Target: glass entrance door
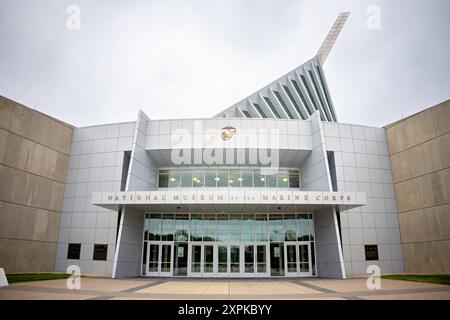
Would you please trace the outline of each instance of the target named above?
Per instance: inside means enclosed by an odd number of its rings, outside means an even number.
[[[256,259],[256,271],[255,275],[264,277],[265,276],[269,276],[269,268],[268,264],[269,258],[269,254],[268,245],[266,244],[257,244],[255,245],[256,249],[256,253],[255,251]]]
[[[164,242],[152,243],[151,241],[147,247],[148,267],[146,274],[150,276],[172,276],[173,270],[172,256],[173,244],[170,242]]]
[[[188,272],[188,276],[199,277],[209,277],[215,275],[216,271],[215,260],[215,244],[191,243],[189,247]]]
[[[310,242],[285,242],[285,256],[286,272],[286,276],[298,277],[299,276],[312,276],[311,257]]]
[[[228,254],[229,253],[228,246],[225,244],[221,244],[217,245],[217,276],[226,277],[228,277],[229,272],[228,261],[229,261]]]
[[[174,247],[173,259],[174,263],[173,270],[173,275],[176,276],[186,276],[187,274],[188,256],[188,243],[179,242],[175,242]]]
[[[298,271],[299,273],[298,264],[298,248],[296,244],[285,243],[285,250],[286,276],[298,277]]]
[[[244,259],[244,275],[249,277],[253,277],[255,274],[255,246],[254,244],[250,244],[248,245],[243,245]]]
[[[238,244],[230,244],[229,248],[230,254],[230,273],[229,271],[230,276],[238,276],[242,274],[241,269],[241,261],[240,252],[241,254],[240,245]]]
[[[270,246],[270,261],[271,273],[270,271],[271,276],[283,276],[285,275],[284,266],[284,248],[283,243],[271,243]]]
[[[311,276],[312,274],[311,256],[311,252],[310,248],[311,244],[308,242],[303,242],[305,243],[301,243],[298,245],[299,255],[299,275],[302,276]]]

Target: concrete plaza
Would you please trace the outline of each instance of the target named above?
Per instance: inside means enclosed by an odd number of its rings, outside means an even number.
[[[450,286],[446,285],[381,279],[381,288],[371,290],[366,287],[366,278],[356,278],[344,280],[306,278],[300,279],[190,279],[168,278],[144,278],[118,279],[83,277],[81,281],[81,290],[69,290],[66,286],[66,280],[55,280],[17,283],[0,289],[0,300],[11,299],[92,299],[96,300],[119,299],[249,299],[263,300],[268,299],[279,299],[283,300],[300,299],[332,299],[336,300],[351,299],[443,299],[450,300]]]

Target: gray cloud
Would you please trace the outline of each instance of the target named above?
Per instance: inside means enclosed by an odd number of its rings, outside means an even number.
[[[445,0],[413,1],[409,0],[387,1],[314,1],[239,0],[217,1],[198,0],[158,1],[46,1],[0,0],[0,94],[13,99],[77,126],[120,121],[135,120],[137,109],[143,109],[152,119],[167,118],[210,117],[224,109],[314,56],[339,11],[352,11],[351,15],[324,68],[340,122],[381,126],[449,98],[450,44],[448,40],[450,2]],[[66,28],[67,8],[71,4],[78,4],[81,10],[81,31],[71,31]],[[381,30],[369,30],[366,26],[368,5],[377,4],[381,10]]]

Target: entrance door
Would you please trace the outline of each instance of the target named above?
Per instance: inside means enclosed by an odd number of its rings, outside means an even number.
[[[292,243],[286,242],[285,245],[285,258],[286,272],[286,276],[296,277],[299,275],[298,254],[298,247],[296,243]]]
[[[264,243],[265,244],[256,244],[255,246],[256,250],[255,254],[256,258],[256,271],[255,275],[258,276],[266,277],[270,275],[269,270],[268,262],[269,260],[269,254],[268,245]]]
[[[285,258],[286,272],[286,276],[298,277],[299,276],[312,276],[311,261],[311,257],[310,242],[285,242]]]
[[[255,245],[253,244],[246,244],[242,246],[244,255],[244,276],[249,277],[254,277],[255,275]]]
[[[271,276],[283,276],[285,275],[284,268],[284,248],[283,243],[271,243],[270,246],[270,260],[271,272]]]
[[[299,255],[299,275],[302,276],[310,276],[312,275],[311,256],[310,243],[308,242],[301,242],[303,243],[299,243],[298,247]]]
[[[215,263],[214,254],[214,250],[215,246],[212,244],[204,244],[203,247],[203,260],[202,258],[203,264],[203,268],[202,272],[204,277],[210,277],[214,275],[216,271],[214,269]]]
[[[218,244],[217,247],[217,260],[216,258],[217,264],[217,276],[222,277],[228,277],[229,271],[228,263],[229,259],[228,252],[229,254],[228,246],[225,244]]]
[[[175,241],[174,248],[173,260],[174,262],[173,271],[173,275],[176,276],[187,276],[188,254],[188,243],[176,242]]]
[[[242,247],[238,244],[231,244],[229,245],[230,259],[230,268],[229,275],[232,277],[240,276],[242,275],[241,268],[241,252],[240,247]]]
[[[202,267],[202,245],[199,243],[193,243],[195,244],[190,244],[189,252],[188,267],[188,275],[194,277],[201,277],[202,275]]]
[[[151,241],[147,247],[148,267],[146,274],[150,276],[172,276],[173,272],[172,254],[173,246],[172,242],[164,242],[152,243]]]

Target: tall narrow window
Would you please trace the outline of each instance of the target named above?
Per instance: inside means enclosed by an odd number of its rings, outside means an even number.
[[[311,70],[308,70],[309,74],[311,78],[317,95],[328,120],[331,121],[333,120],[328,112],[324,102],[315,78]]]
[[[275,95],[279,101],[283,108],[286,113],[290,119],[294,119],[294,118],[288,108],[278,91],[273,91]]]
[[[291,102],[294,106],[296,110],[300,116],[302,120],[305,120],[305,118],[300,109],[297,103],[292,95],[291,91],[289,89],[286,85],[283,85],[283,87],[286,93],[291,101]]]
[[[318,73],[320,82],[322,86],[325,96],[326,99],[331,113],[333,117],[333,120],[336,121],[336,116],[333,109],[331,102],[331,100],[328,94],[327,87],[326,89],[325,83],[320,69],[317,65],[316,67],[317,73]]]
[[[249,112],[245,110],[241,110],[245,117],[247,118],[251,118],[251,116]]]
[[[318,110],[318,107],[314,99],[313,98],[312,92],[311,92],[309,87],[306,81],[306,78],[302,75],[300,75],[302,82],[306,89],[309,97],[315,108],[315,110]]]
[[[297,82],[294,80],[292,80],[292,83],[297,93],[301,99],[303,104],[307,110],[310,116],[313,112],[307,103],[305,98],[301,91],[299,86]]]
[[[280,114],[279,114],[274,106],[268,97],[264,97],[264,99],[273,113],[277,118],[281,119],[281,118]]]
[[[261,108],[259,104],[253,103],[255,104],[253,104],[255,108],[258,112],[262,118],[267,118],[267,117]]]

